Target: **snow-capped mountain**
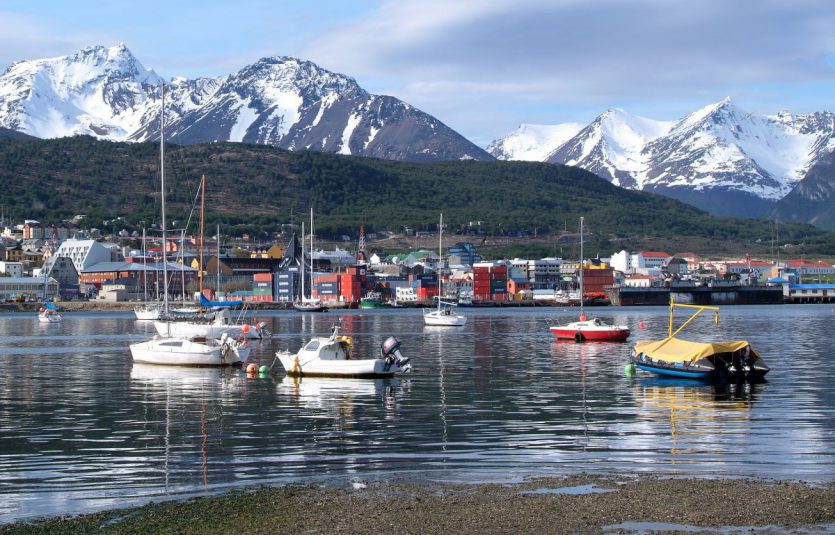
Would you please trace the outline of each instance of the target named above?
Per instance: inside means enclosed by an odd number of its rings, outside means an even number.
[[[647,167],[647,155],[642,152],[647,143],[663,135],[671,129],[672,123],[654,120],[632,115],[620,109],[610,109],[603,113],[576,135],[545,156],[545,162],[560,163],[581,167],[610,180],[617,185],[632,189],[641,189],[642,183]]]
[[[551,149],[544,161],[579,166],[626,188],[653,191],[674,197],[717,214],[759,216],[767,213],[775,201],[783,197],[796,185],[819,158],[835,149],[835,116],[830,112],[818,112],[807,115],[795,115],[785,112],[772,116],[759,116],[739,110],[730,97],[696,111],[677,121],[657,121],[632,115],[622,110],[608,110],[570,139],[558,145],[531,149],[530,154],[536,154]],[[499,159],[507,159],[506,154],[493,152]]]
[[[269,144],[289,149],[307,149],[412,161],[469,159],[488,160],[492,157],[435,118],[395,98],[368,94],[352,78],[323,69],[310,62],[288,57],[268,57],[225,77],[190,80],[176,78],[166,84],[165,107],[166,139],[182,144],[223,141]],[[84,134],[115,141],[142,141],[158,139],[162,79],[151,70],[144,68],[123,44],[112,48],[91,47],[69,56],[14,63],[0,78],[0,126],[43,138],[50,138]]]
[[[576,135],[584,126],[580,123],[565,123],[556,125],[521,124],[517,130],[506,136],[494,141],[487,147],[487,151],[498,159],[509,160],[544,161],[551,151]]]

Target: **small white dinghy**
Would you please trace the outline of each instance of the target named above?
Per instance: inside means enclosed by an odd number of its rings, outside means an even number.
[[[349,377],[391,377],[398,373],[411,371],[409,359],[400,353],[400,342],[393,336],[386,339],[381,346],[381,357],[360,359],[353,355],[353,342],[351,337],[339,335],[338,326],[333,326],[331,337],[314,337],[295,354],[285,351],[276,352],[276,356],[282,364],[288,376]]]

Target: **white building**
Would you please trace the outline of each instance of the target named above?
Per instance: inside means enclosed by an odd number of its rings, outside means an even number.
[[[23,262],[12,262],[0,261],[0,273],[3,273],[11,277],[23,277]]]
[[[637,273],[648,274],[653,275],[658,273],[670,257],[666,252],[644,251],[634,254],[623,250],[612,255],[610,261],[610,265],[616,270],[626,274]]]
[[[65,240],[59,247],[54,256],[61,257],[67,257],[71,259],[78,273],[98,263],[114,261],[112,257],[112,244],[103,244],[94,240],[82,240],[73,238]]]

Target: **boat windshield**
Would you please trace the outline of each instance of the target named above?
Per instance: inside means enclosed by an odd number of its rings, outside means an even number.
[[[318,340],[311,340],[304,348],[305,351],[314,351],[318,349],[320,344]]]

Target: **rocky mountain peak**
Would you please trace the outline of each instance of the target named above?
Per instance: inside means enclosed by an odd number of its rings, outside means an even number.
[[[489,161],[492,157],[434,118],[393,97],[371,95],[358,86],[353,78],[326,70],[312,62],[288,56],[265,57],[231,75],[193,80],[174,78],[165,93],[166,136],[174,142],[186,144],[225,141],[267,144],[290,149],[306,149],[402,160],[431,161],[470,158]],[[68,56],[15,63],[0,79],[0,126],[45,138],[84,134],[115,141],[145,141],[158,139],[162,78],[143,66],[123,43],[112,47],[90,46]]]

